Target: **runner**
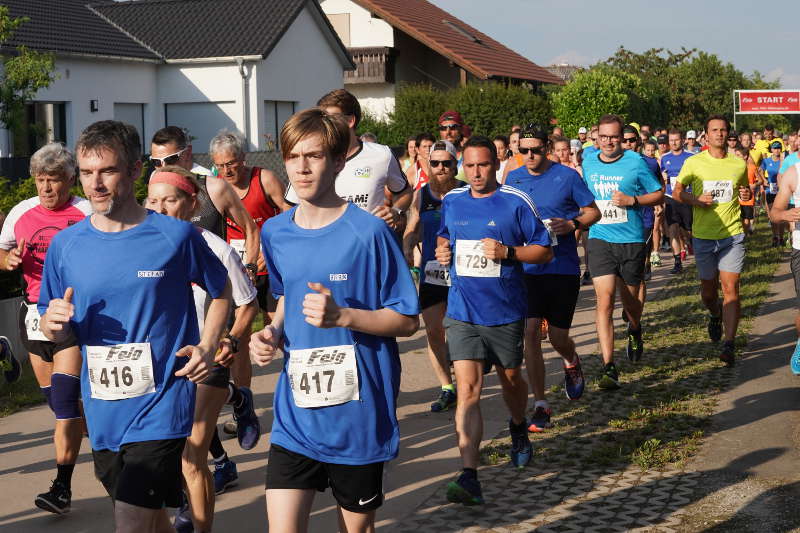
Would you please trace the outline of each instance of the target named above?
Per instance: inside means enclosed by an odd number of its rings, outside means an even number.
[[[500,163],[500,167],[495,175],[498,182],[502,181],[506,164],[508,163],[510,151],[508,146],[509,142],[507,137],[503,135],[498,135],[493,138],[493,141],[496,147]]]
[[[773,221],[788,223],[791,228],[791,237],[792,251],[790,264],[795,283],[796,295],[800,303],[800,208],[796,207],[800,205],[800,161],[786,170],[781,179],[781,185],[772,206],[771,215]],[[800,375],[800,311],[795,316],[795,326],[798,336],[798,340],[790,360],[790,368],[794,375]],[[790,207],[790,200],[793,200],[794,207]]]
[[[653,207],[653,221],[650,242],[648,248],[650,251],[649,264],[656,267],[661,266],[661,259],[658,251],[662,238],[662,230],[664,215],[664,209],[663,205],[657,205]],[[658,179],[662,180],[662,174],[660,160],[658,156],[657,145],[655,141],[650,140],[645,142],[642,148],[642,155],[647,165],[655,174]],[[645,227],[647,230],[647,223]]]
[[[581,147],[585,147],[591,145],[591,143],[587,144],[589,142],[588,139],[588,131],[586,127],[581,126],[578,130],[578,139],[581,144]]]
[[[255,424],[254,430],[243,434],[251,437],[249,442],[243,442],[243,449],[253,449],[260,435],[260,425],[253,409],[252,394],[247,388],[238,388],[229,382],[230,376],[229,367],[238,352],[239,339],[249,330],[258,310],[255,288],[247,275],[238,253],[221,239],[209,231],[201,228],[201,234],[217,258],[225,265],[231,285],[233,302],[236,307],[236,317],[225,341],[230,351],[226,355],[226,359],[213,365],[207,378],[198,384],[192,430],[183,452],[183,471],[188,497],[176,516],[175,526],[178,531],[211,531],[214,512],[214,495],[236,482],[225,477],[238,476],[234,462],[229,460],[223,461],[214,456],[215,472],[213,478],[206,463],[209,447],[216,432],[216,422],[222,407],[229,399],[233,401],[240,428],[248,424]],[[200,204],[201,188],[193,174],[176,165],[160,167],[149,179],[146,207],[154,211],[183,220],[190,221]],[[206,309],[212,299],[199,286],[192,286],[199,329],[202,333]],[[221,487],[217,487],[219,478]]]
[[[37,196],[23,201],[12,208],[0,231],[0,264],[8,271],[21,269],[25,286],[25,300],[19,309],[19,336],[29,355],[29,360],[40,388],[56,418],[54,440],[57,475],[49,491],[38,495],[35,500],[36,506],[51,513],[64,514],[71,510],[71,481],[75,463],[79,454],[84,425],[78,402],[80,389],[80,354],[73,336],[56,343],[48,341],[39,328],[40,317],[36,308],[46,255],[52,239],[57,232],[82,220],[91,212],[91,206],[87,200],[73,196],[70,191],[75,181],[76,162],[73,154],[59,143],[50,143],[37,150],[31,158],[29,170],[37,188]],[[10,353],[10,345],[4,336],[3,349]],[[12,372],[15,367],[9,366],[4,371]],[[8,362],[16,362],[12,355]],[[16,376],[20,376],[18,362]]]
[[[435,260],[436,234],[440,227],[442,199],[445,194],[461,184],[455,177],[457,160],[455,147],[448,141],[438,141],[433,145],[430,156],[430,162],[433,173],[431,181],[414,194],[408,222],[403,241],[404,254],[409,265],[415,265],[414,252],[420,240],[420,229],[422,234],[422,244],[419,300],[427,336],[429,360],[441,387],[437,400],[432,403],[430,408],[432,412],[445,411],[456,404],[456,391],[453,384],[447,352],[443,322],[446,310],[450,281],[450,272]]]
[[[428,163],[430,149],[436,140],[432,134],[425,132],[417,136],[415,141],[416,159],[413,165],[408,168],[405,173],[406,179],[411,183],[414,190],[421,188],[424,184],[428,182],[431,170]]]
[[[113,500],[116,531],[171,531],[165,506],[177,507],[181,500],[181,455],[191,428],[196,384],[206,378],[217,350],[229,309],[230,289],[225,269],[192,225],[149,211],[137,204],[133,184],[141,173],[140,140],[135,127],[111,120],[92,123],[79,137],[76,151],[84,190],[95,213],[54,236],[46,258],[38,307],[42,316],[42,331],[51,341],[62,342],[74,334],[82,351],[81,390],[97,476]],[[202,285],[214,299],[208,308],[202,340],[199,336],[190,283]]]
[[[754,212],[755,197],[757,196],[757,192],[762,183],[763,177],[759,175],[759,170],[753,162],[750,156],[749,150],[739,143],[733,150],[734,155],[746,162],[748,182],[753,197],[746,201],[740,200],[742,222],[744,231],[747,236],[752,235],[755,217]]]
[[[395,336],[410,336],[419,328],[417,293],[394,234],[386,224],[341,198],[335,186],[344,167],[351,137],[346,122],[312,108],[292,116],[281,129],[280,145],[290,182],[299,199],[299,206],[267,222],[262,230],[263,245],[278,306],[274,322],[252,336],[251,354],[257,365],[267,365],[274,357],[282,345],[286,354],[274,395],[274,416],[266,479],[266,501],[270,531],[306,531],[315,493],[330,486],[339,508],[339,531],[373,531],[376,509],[383,504],[382,476],[384,463],[397,457],[399,442],[396,403],[400,382],[400,360]]]
[[[775,198],[779,191],[778,182],[778,176],[782,161],[782,147],[781,143],[774,141],[769,147],[771,153],[761,160],[760,168],[766,179],[766,203],[769,214]],[[785,224],[782,222],[776,222],[770,215],[772,234],[773,232],[772,247],[779,247],[784,245],[784,234]]]
[[[448,297],[447,314],[444,320],[450,358],[455,372],[458,396],[455,420],[458,444],[464,470],[457,480],[448,484],[447,497],[449,501],[468,505],[483,504],[483,499],[477,473],[479,450],[483,429],[480,401],[485,362],[495,365],[510,414],[509,427],[512,439],[511,460],[516,467],[524,467],[531,460],[532,450],[527,433],[525,413],[527,401],[527,384],[522,376],[524,320],[527,306],[522,263],[546,263],[553,258],[549,236],[530,198],[518,189],[497,183],[495,173],[499,164],[493,143],[483,136],[471,138],[464,151],[464,166],[469,185],[454,189],[444,197],[436,257],[442,265],[449,266],[452,285]]]
[[[604,368],[599,384],[602,389],[619,389],[619,375],[614,363],[613,350],[614,336],[612,315],[617,284],[624,284],[624,290],[620,291],[624,311],[628,319],[628,340],[626,352],[629,360],[638,361],[643,353],[642,331],[640,322],[642,307],[637,297],[644,274],[645,245],[643,236],[642,207],[657,205],[664,199],[661,185],[638,154],[624,150],[621,144],[623,125],[621,118],[615,115],[605,115],[600,119],[598,134],[601,151],[584,160],[584,176],[602,214],[601,220],[589,229],[589,260],[595,292],[597,296],[596,321],[599,342]]]
[[[701,151],[701,147],[697,140],[697,134],[694,130],[690,130],[686,132],[686,143],[684,147],[685,151],[689,152],[692,154],[696,154]]]
[[[525,167],[509,174],[507,184],[529,194],[534,201],[545,224],[552,233],[554,259],[547,264],[523,264],[527,291],[527,321],[525,331],[524,354],[528,377],[534,396],[534,409],[528,430],[539,433],[550,426],[551,410],[545,396],[545,370],[542,349],[541,321],[548,320],[550,342],[563,360],[565,393],[570,400],[577,400],[583,395],[584,382],[580,361],[569,333],[580,290],[580,262],[577,251],[576,230],[587,228],[600,219],[600,212],[584,181],[576,171],[558,163],[553,163],[543,156],[547,148],[547,134],[540,130],[526,130],[521,134],[520,149],[526,156]]]
[[[768,123],[764,126],[763,135],[755,144],[754,148],[762,154],[762,158],[766,158],[770,157],[772,150],[771,146],[775,142],[779,143],[781,148],[782,153],[785,149],[783,139],[775,136],[775,129],[773,124]]]
[[[398,161],[401,165],[401,169],[405,172],[409,167],[413,165],[416,160],[417,153],[416,146],[416,136],[411,136],[406,139],[406,148],[404,153]]]
[[[749,200],[751,194],[747,179],[746,164],[740,159],[726,153],[726,139],[730,126],[726,117],[719,115],[714,115],[708,118],[705,127],[709,144],[709,150],[690,158],[684,164],[673,190],[673,199],[693,207],[693,239],[697,270],[701,285],[701,296],[703,303],[710,312],[708,330],[711,342],[718,342],[723,336],[723,325],[724,321],[724,342],[719,358],[729,366],[734,364],[734,342],[740,316],[739,279],[745,256],[744,237],[739,200]],[[721,283],[724,302],[719,302],[718,287]]]
[[[670,152],[662,156],[661,165],[666,191],[665,218],[674,260],[674,264],[669,274],[677,275],[683,271],[682,260],[685,258],[692,226],[692,209],[673,198],[675,184],[685,161],[694,154],[683,149],[684,143],[683,135],[680,130],[672,129],[669,133]]]
[[[226,218],[233,220],[238,227],[243,228],[245,236],[243,260],[247,265],[254,281],[257,268],[257,260],[259,251],[258,228],[247,212],[242,202],[233,189],[225,180],[209,179],[212,171],[193,163],[192,147],[185,131],[177,126],[168,126],[157,131],[152,138],[150,148],[151,152],[150,161],[156,170],[165,165],[177,165],[195,174],[204,193],[199,196],[201,203],[192,222],[201,227],[209,230],[223,239],[227,237]]]

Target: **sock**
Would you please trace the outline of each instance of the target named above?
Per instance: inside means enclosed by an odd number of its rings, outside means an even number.
[[[676,265],[680,265],[681,263],[680,254],[676,255],[673,255],[674,260]]]
[[[549,406],[548,402],[545,400],[536,400],[534,406],[534,408],[539,407],[543,407],[541,408],[547,409]]]
[[[444,390],[445,390],[455,393],[455,388],[453,384],[449,384],[441,387],[443,391]]]
[[[75,465],[73,464],[57,464],[57,473],[56,480],[63,484],[68,490],[71,490],[71,480]]]
[[[244,401],[244,397],[241,393],[239,389],[233,383],[229,383],[229,397],[227,403],[231,405],[236,409],[241,407]]]
[[[577,354],[573,354],[573,358],[571,363],[567,363],[565,362],[564,366],[567,368],[574,368],[577,364],[579,360]]]
[[[525,431],[527,431],[527,425],[526,420],[523,419],[522,423],[516,424],[511,419],[509,422],[509,428],[520,432]]]
[[[220,463],[227,459],[227,455],[219,437],[218,430],[215,428],[209,447],[209,451],[215,463]]]
[[[471,468],[464,468],[463,470],[463,474],[464,474],[468,477],[477,479],[477,469]]]

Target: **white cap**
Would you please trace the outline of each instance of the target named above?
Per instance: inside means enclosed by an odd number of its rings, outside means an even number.
[[[689,139],[689,138],[696,139],[697,137],[697,135],[695,131],[693,130],[688,130],[686,134],[686,138]]]
[[[578,129],[578,133],[581,134],[586,134],[588,131],[586,127],[581,127]]]
[[[438,140],[431,146],[430,151],[431,153],[437,150],[444,150],[448,152],[452,156],[454,160],[458,160],[457,151],[455,147],[450,141],[444,140]]]

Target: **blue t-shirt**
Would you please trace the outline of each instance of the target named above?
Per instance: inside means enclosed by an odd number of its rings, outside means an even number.
[[[594,155],[598,154],[600,152],[599,148],[598,148],[593,145],[592,144],[591,146],[584,148],[582,152],[582,161],[586,161],[586,160]]]
[[[89,217],[56,234],[47,253],[38,307],[41,314],[45,312],[51,299],[63,297],[66,288],[73,286],[75,313],[70,323],[83,353],[81,384],[84,409],[92,448],[115,450],[127,443],[185,437],[190,434],[194,413],[195,385],[185,377],[177,377],[173,374],[185,365],[189,357],[178,358],[173,354],[184,346],[198,344],[199,334],[191,284],[196,283],[214,298],[219,297],[228,282],[227,270],[210,249],[200,232],[190,223],[149,211],[143,222],[128,230],[112,233],[102,232],[93,227]],[[112,400],[92,398],[86,346],[109,346],[129,343],[149,343],[152,355],[152,376],[155,382],[155,392],[131,398]],[[125,368],[113,367],[124,376]]]
[[[441,222],[441,210],[442,200],[433,196],[429,184],[425,184],[420,190],[421,196],[421,202],[419,215],[422,226],[422,247],[421,256],[423,268],[420,274],[420,283],[425,283],[425,270],[424,266],[430,261],[435,260],[435,251],[437,244],[437,235]]]
[[[293,221],[297,207],[268,220],[261,229],[262,247],[269,270],[271,288],[276,298],[283,296],[285,316],[284,330],[286,359],[274,393],[274,416],[271,441],[294,452],[322,462],[357,465],[388,461],[398,456],[399,430],[395,411],[400,382],[401,367],[396,338],[376,336],[343,328],[322,329],[308,324],[302,312],[304,296],[312,292],[308,287],[308,282],[319,282],[331,290],[333,298],[340,306],[370,310],[388,308],[405,315],[417,315],[419,310],[417,293],[404,258],[393,233],[382,220],[350,204],[337,220],[320,229],[303,229]],[[357,363],[359,399],[329,406],[311,408],[297,407],[287,372],[292,350],[354,345]]]
[[[785,157],[780,167],[779,172],[781,174],[785,173],[791,166],[800,162],[800,157],[798,156],[798,152],[794,152]]]
[[[474,198],[469,186],[456,188],[444,196],[442,210],[442,223],[438,235],[449,240],[453,259],[450,266],[451,284],[448,300],[447,316],[460,321],[487,326],[508,324],[525,318],[527,310],[526,290],[523,275],[522,263],[518,261],[501,261],[499,277],[458,276],[456,266],[459,254],[459,241],[469,240],[478,241],[484,238],[492,238],[508,246],[540,245],[551,246],[550,236],[529,196],[520,190],[503,184],[490,197]],[[466,259],[466,250],[460,255]]]
[[[675,154],[672,152],[662,155],[661,160],[661,168],[667,175],[667,180],[665,192],[668,196],[671,196],[673,188],[682,167],[685,161],[694,154],[683,149],[680,154]]]
[[[769,185],[767,192],[771,194],[777,194],[778,190],[778,175],[780,170],[781,162],[780,160],[773,160],[772,157],[768,157],[761,160],[760,166],[761,170],[766,173],[766,175]]]
[[[642,154],[642,157],[649,168],[659,182],[662,182],[661,169],[658,160],[656,159]],[[654,226],[655,218],[654,208],[651,206],[642,206],[642,212],[643,224],[645,228],[651,228]]]
[[[570,220],[579,216],[581,207],[590,206],[594,201],[594,197],[581,177],[574,169],[553,162],[547,171],[538,176],[530,174],[525,166],[508,173],[506,184],[521,190],[531,197],[542,219],[559,218]],[[553,274],[580,275],[580,265],[574,231],[557,237],[558,244],[553,248],[554,259],[546,264],[522,264],[526,274]]]
[[[603,162],[598,154],[584,162],[584,177],[604,216],[604,206],[608,205],[616,189],[630,196],[637,196],[658,191],[661,187],[660,180],[656,179],[640,155],[632,151],[625,151],[619,159],[610,163]],[[635,243],[644,242],[643,233],[642,207],[617,207],[626,211],[627,221],[623,222],[603,224],[603,219],[589,228],[589,238],[595,238],[614,243]]]

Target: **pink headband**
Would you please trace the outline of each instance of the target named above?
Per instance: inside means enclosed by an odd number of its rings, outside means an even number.
[[[163,183],[172,185],[184,191],[190,195],[195,195],[197,191],[195,186],[190,179],[183,175],[172,172],[156,172],[151,177],[149,182],[150,184],[159,183]]]

